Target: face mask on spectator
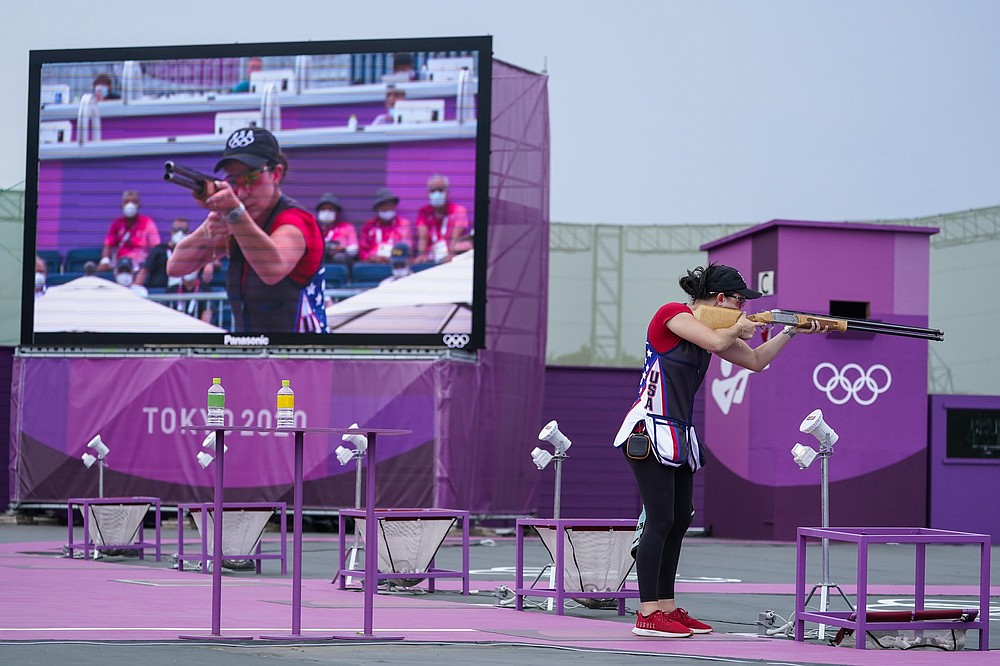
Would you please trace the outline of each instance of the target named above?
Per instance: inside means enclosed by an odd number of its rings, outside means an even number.
[[[178,230],[172,233],[171,240],[174,245],[178,244],[185,236],[186,234],[183,230]]]
[[[127,287],[132,285],[133,281],[133,277],[131,273],[120,273],[115,276],[115,279],[118,284]]]
[[[106,98],[109,94],[109,90],[108,86],[104,85],[95,86],[95,93],[102,97],[102,98]]]
[[[429,193],[429,200],[431,205],[437,207],[443,206],[445,204],[447,195],[446,192],[440,191],[434,191]]]
[[[41,272],[35,272],[35,289],[43,288],[46,283],[46,274]]]
[[[333,223],[336,219],[336,211],[332,210],[323,210],[318,212],[317,216],[318,222],[326,224]]]
[[[138,205],[133,202],[126,202],[122,207],[122,211],[124,216],[129,218],[134,217],[137,213],[138,209]]]
[[[383,210],[378,212],[378,217],[385,222],[389,222],[393,220],[396,216],[396,210]]]

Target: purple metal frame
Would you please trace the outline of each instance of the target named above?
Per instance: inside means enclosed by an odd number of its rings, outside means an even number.
[[[202,565],[202,573],[208,574],[207,562],[214,558],[208,556],[208,535],[206,530],[208,510],[215,508],[211,503],[181,503],[177,505],[178,513],[177,538],[178,548],[177,556],[178,570],[183,572],[183,560],[198,559]],[[255,561],[255,572],[259,575],[262,571],[262,559],[279,559],[281,566],[280,575],[287,574],[287,541],[286,502],[246,502],[244,503],[225,503],[223,507],[223,517],[226,511],[241,510],[260,510],[269,509],[280,514],[280,549],[278,554],[263,554],[262,549],[262,538],[258,540],[254,553],[248,554],[228,554],[229,559],[246,559]],[[184,556],[184,511],[192,513],[196,510],[202,513],[201,552],[199,557]]]
[[[303,451],[305,433],[341,436],[347,434],[367,435],[369,464],[366,485],[366,506],[373,511],[375,496],[376,435],[408,435],[411,430],[393,429],[347,428],[301,428],[287,429],[248,427],[226,427],[215,429],[216,441],[215,476],[213,509],[216,515],[223,515],[225,432],[271,433],[294,432],[293,542],[291,634],[259,636],[263,639],[274,640],[293,639],[302,641],[301,628],[302,522],[303,496]],[[210,635],[180,635],[180,639],[203,640],[252,640],[253,636],[221,636],[221,567],[212,567],[212,626]],[[364,633],[347,636],[308,636],[310,640],[338,639],[397,640],[403,637],[375,636],[373,632],[373,614],[374,586],[365,586]],[[214,521],[213,561],[222,561],[222,520]],[[376,539],[374,519],[366,523],[366,541]],[[373,557],[371,563],[366,562],[366,573],[371,580],[375,577],[376,561]]]
[[[863,639],[867,630],[979,629],[979,650],[989,650],[990,568],[990,554],[991,540],[989,535],[922,528],[881,527],[865,528],[815,528],[799,527],[797,531],[795,621],[795,641],[803,641],[807,621],[855,630],[856,649],[865,649],[867,641]],[[957,623],[953,621],[867,622],[868,551],[871,544],[901,543],[916,544],[916,554],[914,585],[915,611],[924,610],[926,545],[931,544],[978,544],[980,548],[980,588],[979,611],[976,621]],[[809,538],[856,543],[857,547],[857,588],[856,611],[808,612],[805,607],[806,593],[806,545]]]
[[[565,533],[568,529],[594,529],[635,532],[636,526],[636,519],[517,519],[516,524],[516,601],[515,606],[516,610],[523,610],[523,599],[527,596],[551,597],[555,599],[556,611],[558,615],[564,615],[564,602],[566,598],[586,598],[617,599],[618,616],[623,616],[625,612],[625,599],[639,597],[638,590],[626,589],[624,583],[621,590],[613,592],[606,591],[588,592],[566,591],[564,587]],[[548,527],[556,530],[556,553],[552,564],[555,568],[555,588],[524,588],[524,534],[527,527]]]
[[[160,498],[137,496],[135,497],[86,498],[71,498],[67,500],[68,526],[68,534],[67,553],[69,557],[73,556],[74,550],[80,549],[74,545],[74,533],[73,506],[80,505],[83,518],[83,546],[84,560],[89,559],[91,547],[98,551],[104,549],[120,549],[125,548],[139,550],[139,559],[144,559],[144,551],[148,548],[154,548],[156,561],[161,561],[161,513]],[[90,545],[90,522],[89,509],[90,505],[138,505],[147,504],[155,508],[155,543],[147,543],[144,539],[144,524],[140,523],[137,535],[138,541],[128,544],[120,544]]]
[[[463,595],[470,595],[469,511],[433,508],[416,509],[373,509],[372,515],[376,521],[389,520],[442,519],[461,520],[462,530],[463,564],[461,571],[435,568],[434,563],[435,558],[432,557],[426,571],[416,572],[412,577],[428,578],[428,592],[435,592],[435,579],[451,577],[463,579]],[[339,589],[346,589],[345,577],[350,576],[365,580],[368,567],[367,544],[371,543],[367,537],[367,529],[369,517],[367,509],[342,509],[339,513],[339,566],[335,577],[339,577]],[[346,517],[366,518],[366,554],[364,570],[346,568],[347,546]],[[375,576],[377,581],[400,578],[401,574],[394,572],[378,572]],[[377,563],[377,555],[371,559]]]

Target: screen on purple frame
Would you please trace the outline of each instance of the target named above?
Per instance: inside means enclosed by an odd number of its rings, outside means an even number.
[[[30,347],[194,347],[481,348],[484,343],[492,47],[490,37],[445,38],[31,51],[30,62],[22,345]]]

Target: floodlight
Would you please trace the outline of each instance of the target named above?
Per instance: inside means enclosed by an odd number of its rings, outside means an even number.
[[[531,457],[538,469],[544,469],[555,457],[554,455],[536,446],[531,453]]]
[[[553,420],[548,423],[541,431],[538,436],[538,440],[547,441],[554,447],[557,454],[563,454],[571,447],[571,441],[564,435],[559,430],[557,421]]]
[[[335,450],[335,454],[337,459],[341,465],[346,465],[349,461],[353,459],[355,455],[355,451],[339,445]]]
[[[818,455],[816,451],[810,447],[799,443],[796,443],[791,450],[794,460],[802,470],[807,469],[812,463]]]
[[[201,445],[205,450],[197,454],[197,461],[202,468],[206,468],[211,464],[215,457],[208,452],[214,453],[216,450],[216,431],[213,430],[206,436]],[[228,445],[226,445],[223,450],[228,453]]]
[[[359,434],[344,434],[342,440],[351,444],[359,454],[365,454],[367,447],[367,437]],[[355,423],[350,426],[351,429],[358,429],[359,427],[358,423]]]
[[[89,453],[85,453],[82,455],[82,459],[86,467],[89,468],[99,459]]]
[[[807,416],[800,425],[800,431],[804,433],[811,434],[817,439],[822,448],[832,448],[839,439],[839,435],[824,421],[821,409],[816,409]]]
[[[88,442],[87,447],[93,449],[99,460],[103,460],[109,452],[108,448],[100,437],[99,433]]]

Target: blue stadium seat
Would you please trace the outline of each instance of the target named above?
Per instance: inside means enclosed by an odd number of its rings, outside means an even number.
[[[57,250],[37,250],[36,254],[45,261],[46,265],[47,275],[53,275],[62,271],[62,254]]]
[[[392,274],[392,270],[391,265],[387,264],[358,262],[353,267],[353,273],[352,286],[364,288],[377,286],[380,282]]]
[[[324,269],[323,277],[328,288],[340,288],[349,281],[348,267],[342,263],[326,263],[322,265]]]
[[[65,284],[65,283],[78,278],[84,276],[84,272],[81,271],[77,272],[72,272],[49,274],[46,279],[46,286],[55,286]]]
[[[96,264],[101,260],[102,247],[90,247],[88,248],[75,248],[67,250],[65,259],[64,272],[69,273],[82,272],[86,263],[91,260]]]
[[[433,262],[424,262],[420,263],[412,264],[411,268],[414,273],[419,272],[428,268],[438,265]]]

